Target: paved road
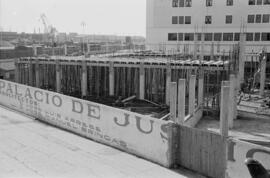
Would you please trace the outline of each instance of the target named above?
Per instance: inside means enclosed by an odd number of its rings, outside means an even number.
[[[191,173],[184,170],[176,171],[169,170],[158,165],[110,147],[94,142],[90,140],[40,122],[29,117],[11,111],[4,108],[0,107],[0,178],[40,178],[44,177],[53,178],[67,178],[71,177],[82,178],[86,177],[91,178],[146,178],[150,177],[157,178],[196,178],[200,176]]]

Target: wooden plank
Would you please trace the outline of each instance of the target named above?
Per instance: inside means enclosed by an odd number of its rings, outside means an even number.
[[[197,160],[199,155],[198,156],[197,148],[200,147],[200,143],[197,139],[197,130],[195,129],[190,129],[192,132],[192,148],[193,154],[191,155],[193,155],[192,159],[193,165],[194,170],[199,170],[199,168]]]
[[[205,163],[207,167],[206,166],[206,171],[205,173],[207,176],[210,171],[211,171],[210,168],[211,170],[210,165],[211,167],[210,162],[210,154],[211,154],[209,150],[209,147],[211,147],[211,141],[210,134],[205,133],[206,138],[205,138],[207,143],[207,147],[205,148],[206,154],[206,160],[205,158],[206,163]]]
[[[208,149],[210,153],[209,156],[209,170],[210,170],[208,174],[212,177],[215,177],[215,170],[216,170],[218,166],[215,163],[217,162],[215,161],[219,162],[217,161],[219,160],[215,160],[215,153],[216,155],[214,147],[215,145],[214,135],[213,134],[209,134],[210,139],[209,140],[211,144],[211,145]]]
[[[180,143],[181,155],[181,165],[185,167],[188,167],[188,156],[187,156],[189,153],[187,147],[188,149],[188,137],[189,139],[188,134],[186,128],[182,126],[180,126],[181,130],[181,139],[180,141],[181,145]]]

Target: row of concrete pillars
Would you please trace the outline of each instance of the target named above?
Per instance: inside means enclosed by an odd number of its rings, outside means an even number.
[[[40,88],[40,66],[41,62],[37,59],[33,60],[35,61],[29,60],[29,82],[27,82],[30,86],[34,86],[35,84],[35,87]],[[84,98],[82,97],[88,96],[89,92],[88,89],[90,88],[87,86],[92,84],[88,82],[87,68],[87,64],[85,59],[84,58],[81,62],[81,87],[81,97]],[[139,67],[139,79],[138,86],[139,84],[138,98],[141,99],[145,99],[146,76],[146,72],[144,64],[142,61]],[[110,97],[115,95],[115,70],[117,70],[114,66],[114,65],[113,61],[109,61],[109,84],[108,88]],[[165,89],[166,91],[165,97],[166,103],[168,106],[170,102],[170,83],[172,80],[172,70],[173,70],[172,66],[168,63],[165,70],[166,76],[166,85]],[[62,93],[61,88],[61,67],[60,60],[56,60],[55,62],[56,76],[55,74],[56,79],[55,80],[56,82],[55,86],[56,92],[61,93]],[[18,63],[18,61],[15,61],[15,81],[19,83],[20,83],[20,79],[19,75],[20,71]],[[33,68],[35,68],[35,73],[34,71],[35,76],[33,76]]]
[[[186,109],[186,83],[187,83],[186,79],[179,79],[177,87],[177,82],[170,82],[170,110],[171,120],[176,123],[179,124],[184,124],[186,116],[185,107]],[[198,77],[198,82],[197,103],[199,104],[196,104],[196,75],[191,75],[188,82],[188,115],[193,115],[196,110],[199,109],[203,109],[203,99],[204,79],[203,74],[201,71]]]
[[[237,91],[238,93],[237,84],[238,82],[236,76],[231,73],[229,81],[222,81],[221,91],[220,110],[220,132],[224,137],[228,137],[228,130],[233,128],[234,124],[234,120],[236,119],[237,115]],[[170,113],[172,121],[178,124],[185,125],[185,118],[187,117],[185,113],[186,87],[186,79],[179,79],[178,86],[176,82],[170,82]],[[204,84],[203,79],[203,75],[199,75],[198,82],[198,97],[197,95],[198,100],[198,104],[196,108],[195,99],[195,94],[196,76],[192,75],[188,81],[189,89],[188,94],[189,92],[188,103],[188,115],[192,115],[199,109],[203,110],[203,92],[204,94],[203,87]]]

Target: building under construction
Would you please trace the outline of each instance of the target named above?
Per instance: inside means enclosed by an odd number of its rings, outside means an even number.
[[[111,105],[124,106],[125,102],[129,102],[125,107],[130,106],[131,110],[140,110],[138,107],[141,101],[148,102],[141,105],[145,107],[150,105],[158,110],[169,104],[170,86],[170,82],[176,82],[180,79],[185,79],[189,80],[191,75],[196,75],[196,93],[198,93],[198,79],[203,77],[204,85],[203,89],[204,97],[204,105],[205,111],[215,112],[219,110],[221,81],[229,79],[230,74],[235,74],[241,77],[242,82],[247,81],[251,78],[254,78],[253,87],[260,82],[254,77],[257,71],[261,71],[261,56],[256,53],[250,54],[245,54],[241,51],[241,47],[234,46],[233,50],[217,54],[213,53],[209,55],[202,54],[204,53],[191,51],[187,52],[156,53],[149,51],[143,51],[107,54],[98,55],[87,57],[83,56],[71,57],[56,56],[48,58],[42,57],[35,57],[21,58],[16,61],[16,80],[20,83],[69,95],[94,101],[105,104]],[[268,79],[269,74],[269,66],[266,72],[266,59],[265,64],[262,70]],[[264,79],[264,87],[267,86],[267,80]],[[241,88],[251,88],[251,86],[245,86]],[[240,58],[245,59],[245,62],[241,62]],[[130,100],[134,102],[130,105]],[[190,94],[187,91],[186,96]]]

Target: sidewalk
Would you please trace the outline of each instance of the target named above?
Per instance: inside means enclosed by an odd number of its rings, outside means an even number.
[[[86,177],[91,178],[159,178],[199,178],[200,176],[185,170],[179,170],[175,171],[167,169],[151,162],[141,159],[137,157],[107,146],[95,142],[49,125],[47,125],[34,119],[0,107],[0,178],[15,178],[19,177],[36,178],[70,178],[74,177],[78,178],[82,178]]]

